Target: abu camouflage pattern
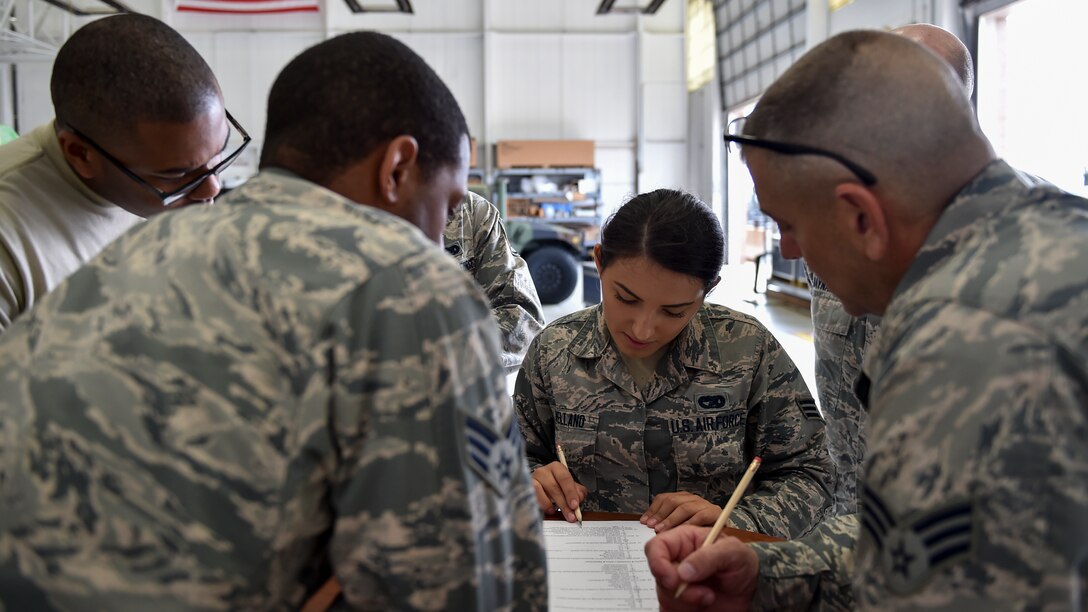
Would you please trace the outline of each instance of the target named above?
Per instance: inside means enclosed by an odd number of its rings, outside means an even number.
[[[292,610],[335,573],[350,607],[369,609],[533,609],[547,604],[540,517],[525,461],[519,453],[504,477],[468,462],[470,426],[507,433],[515,422],[499,357],[498,333],[481,292],[454,262],[411,225],[376,209],[356,204],[285,172],[265,171],[212,207],[189,208],[148,221],[116,241],[13,326],[0,347],[0,610]]]
[[[458,211],[448,222],[444,234],[445,248],[477,282],[487,296],[501,332],[502,348],[502,363],[508,375],[517,372],[530,342],[543,329],[544,321],[542,306],[525,261],[513,251],[498,211],[489,201],[470,191]]]
[[[745,496],[730,519],[736,527],[786,537],[799,536],[821,519],[830,505],[830,486],[833,476],[821,421],[806,387],[798,370],[772,335],[754,319],[721,306],[705,304],[665,354],[647,387],[639,390],[606,330],[600,305],[575,313],[550,324],[532,344],[516,383],[515,405],[526,443],[531,469],[556,461],[555,442],[562,443],[573,477],[590,491],[583,510],[641,513],[646,510],[655,494],[673,491],[688,491],[723,506],[754,456],[764,459],[751,491]],[[659,471],[668,477],[654,479]]]
[[[807,552],[781,557],[776,576],[762,576],[760,601],[789,600],[801,607],[822,604],[843,576],[829,577],[827,572],[853,571],[853,608],[880,610],[1083,610],[1088,604],[1088,268],[1088,201],[1024,179],[1002,161],[994,161],[950,202],[898,287],[864,365],[871,380],[868,458],[865,464],[862,524],[855,547],[840,537],[821,537],[821,528],[806,538]],[[777,545],[760,545],[761,559],[769,559]]]
[[[826,424],[829,452],[835,467],[834,514],[852,514],[857,512],[857,493],[860,474],[859,469],[865,458],[867,415],[854,389],[860,374],[865,353],[880,325],[880,317],[873,315],[854,317],[845,311],[842,304],[806,266],[806,273],[811,293],[811,313],[814,331],[815,369],[817,392]]]
[[[854,568],[852,552],[858,531],[857,515],[833,515],[815,527],[810,533],[795,541],[771,543],[755,543],[751,545],[759,557],[759,585],[750,609],[757,611],[783,611],[816,610],[823,612],[847,612],[855,609],[852,587]]]

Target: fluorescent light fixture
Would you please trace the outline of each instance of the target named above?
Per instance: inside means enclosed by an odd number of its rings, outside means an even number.
[[[122,13],[130,13],[134,11],[118,0],[99,0],[101,4],[109,8],[104,8],[94,1],[78,2],[74,0],[43,0],[48,4],[76,16],[89,16],[112,15]]]
[[[372,6],[365,6],[361,0],[345,0],[346,5],[348,6],[352,13],[398,13],[415,14],[410,0],[393,0],[395,4],[382,4],[377,6],[373,6],[374,3],[368,3]]]
[[[655,14],[661,6],[666,0],[651,0],[643,7],[629,5],[623,6],[615,6],[617,0],[602,0],[596,11],[597,15],[625,13]]]

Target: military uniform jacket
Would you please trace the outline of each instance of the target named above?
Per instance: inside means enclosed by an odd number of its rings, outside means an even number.
[[[287,173],[267,170],[212,207],[189,208],[155,218],[121,237],[14,325],[0,344],[0,607],[9,610],[293,610],[332,575],[339,577],[347,603],[355,608],[490,610],[509,607],[528,608],[547,600],[539,515],[498,356],[498,333],[481,292],[450,258],[408,223],[374,208],[361,206]]]
[[[511,247],[501,218],[497,209],[485,199],[470,192],[458,211],[447,224],[444,234],[445,248],[478,283],[487,296],[501,332],[502,348],[502,363],[508,374],[516,373],[531,341],[544,326],[544,318],[541,303],[526,263]]]
[[[736,527],[787,537],[804,534],[828,509],[832,475],[822,420],[798,370],[771,334],[754,319],[718,305],[704,305],[662,358],[646,390],[638,390],[606,329],[600,305],[552,322],[532,344],[516,383],[515,406],[526,441],[531,469],[556,461],[555,442],[562,443],[573,477],[590,490],[584,510],[642,513],[656,494],[676,490],[691,492],[723,506],[754,455],[764,460],[751,491],[742,499],[731,519]],[[676,475],[670,489],[651,490],[648,464],[655,461],[669,465]],[[665,427],[672,441],[661,457],[653,457],[646,441],[655,420]]]
[[[825,284],[805,267],[811,294],[811,313],[814,330],[815,370],[820,407],[825,418],[829,451],[835,467],[834,514],[852,514],[857,512],[857,492],[861,465],[864,460],[866,446],[867,416],[855,391],[855,386],[860,376],[864,356],[880,324],[880,317],[873,315],[854,317],[845,311],[841,301],[828,290]]]
[[[845,537],[811,537],[807,551],[789,558],[774,546],[759,545],[763,569],[759,601],[766,609],[803,606],[834,592],[832,604],[843,605],[841,571],[854,566],[853,606],[864,609],[1033,610],[1085,610],[1088,568],[1088,265],[1088,202],[1047,186],[1032,187],[1003,161],[995,161],[954,198],[937,223],[897,289],[864,366],[871,378],[869,456],[866,462],[856,549],[852,553]]]

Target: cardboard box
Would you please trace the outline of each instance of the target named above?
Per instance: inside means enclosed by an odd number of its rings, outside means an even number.
[[[767,229],[748,226],[745,231],[745,241],[742,248],[741,261],[753,261],[758,257],[768,252],[770,247],[767,243]]]
[[[528,167],[595,167],[595,143],[591,140],[505,140],[496,142],[496,167],[501,168]]]
[[[509,198],[506,203],[507,213],[507,217],[540,217],[544,214],[542,209],[538,205],[528,198]]]

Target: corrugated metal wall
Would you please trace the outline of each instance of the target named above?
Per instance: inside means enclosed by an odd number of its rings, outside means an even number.
[[[714,0],[715,9],[721,91],[722,111],[728,111],[757,97],[805,51],[806,27],[806,0]]]

